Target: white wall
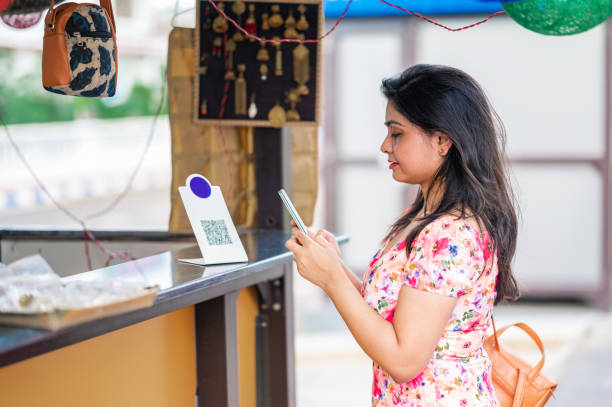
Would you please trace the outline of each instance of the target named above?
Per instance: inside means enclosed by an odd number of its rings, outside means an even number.
[[[459,32],[450,32],[420,21],[401,19],[344,21],[334,38],[334,48],[336,53],[334,94],[335,130],[339,145],[339,156],[346,158],[384,159],[378,149],[384,133],[384,101],[379,92],[380,79],[401,71],[406,52],[414,55],[414,62],[452,65],[469,73],[483,86],[507,128],[507,150],[510,158],[600,158],[604,151],[604,27],[600,26],[583,34],[567,37],[548,37],[530,32],[503,15],[480,26]],[[602,182],[600,174],[591,165],[538,165],[514,164],[512,172],[522,214],[515,271],[523,286],[582,288],[597,288],[601,280],[602,254]],[[356,271],[363,271],[390,222],[396,218],[403,205],[402,188],[394,182],[381,164],[376,167],[344,166],[337,175],[339,184],[337,206],[338,232],[350,234],[352,241],[345,249],[346,258]],[[438,21],[453,28],[475,22],[475,16],[461,17],[439,17]],[[404,36],[403,24],[413,24],[413,37]]]

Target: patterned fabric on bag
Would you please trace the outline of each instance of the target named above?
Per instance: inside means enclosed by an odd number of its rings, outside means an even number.
[[[112,33],[108,23],[108,17],[104,9],[96,5],[82,5],[75,10],[67,22],[65,28],[66,46],[69,54],[70,84],[44,88],[54,93],[90,97],[109,97],[115,95],[116,81],[116,61],[115,45]]]

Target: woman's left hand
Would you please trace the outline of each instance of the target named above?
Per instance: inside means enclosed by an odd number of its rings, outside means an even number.
[[[292,237],[286,241],[285,246],[293,253],[299,274],[312,283],[320,287],[327,292],[337,278],[344,276],[343,265],[342,261],[333,247],[321,234],[312,235],[314,237],[307,236],[294,226],[292,229]]]

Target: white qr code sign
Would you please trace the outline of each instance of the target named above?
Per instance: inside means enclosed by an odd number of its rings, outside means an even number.
[[[248,258],[230,215],[222,195],[221,189],[217,186],[212,186],[206,178],[198,174],[192,174],[187,178],[185,186],[179,187],[179,192],[202,254],[202,258],[196,259],[182,259],[178,261],[201,265],[248,262]]]

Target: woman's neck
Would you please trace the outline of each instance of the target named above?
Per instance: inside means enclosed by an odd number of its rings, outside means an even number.
[[[421,184],[421,188],[423,195],[424,200],[423,211],[425,216],[433,212],[439,205],[442,199],[444,190],[440,182],[433,185],[425,184]]]

